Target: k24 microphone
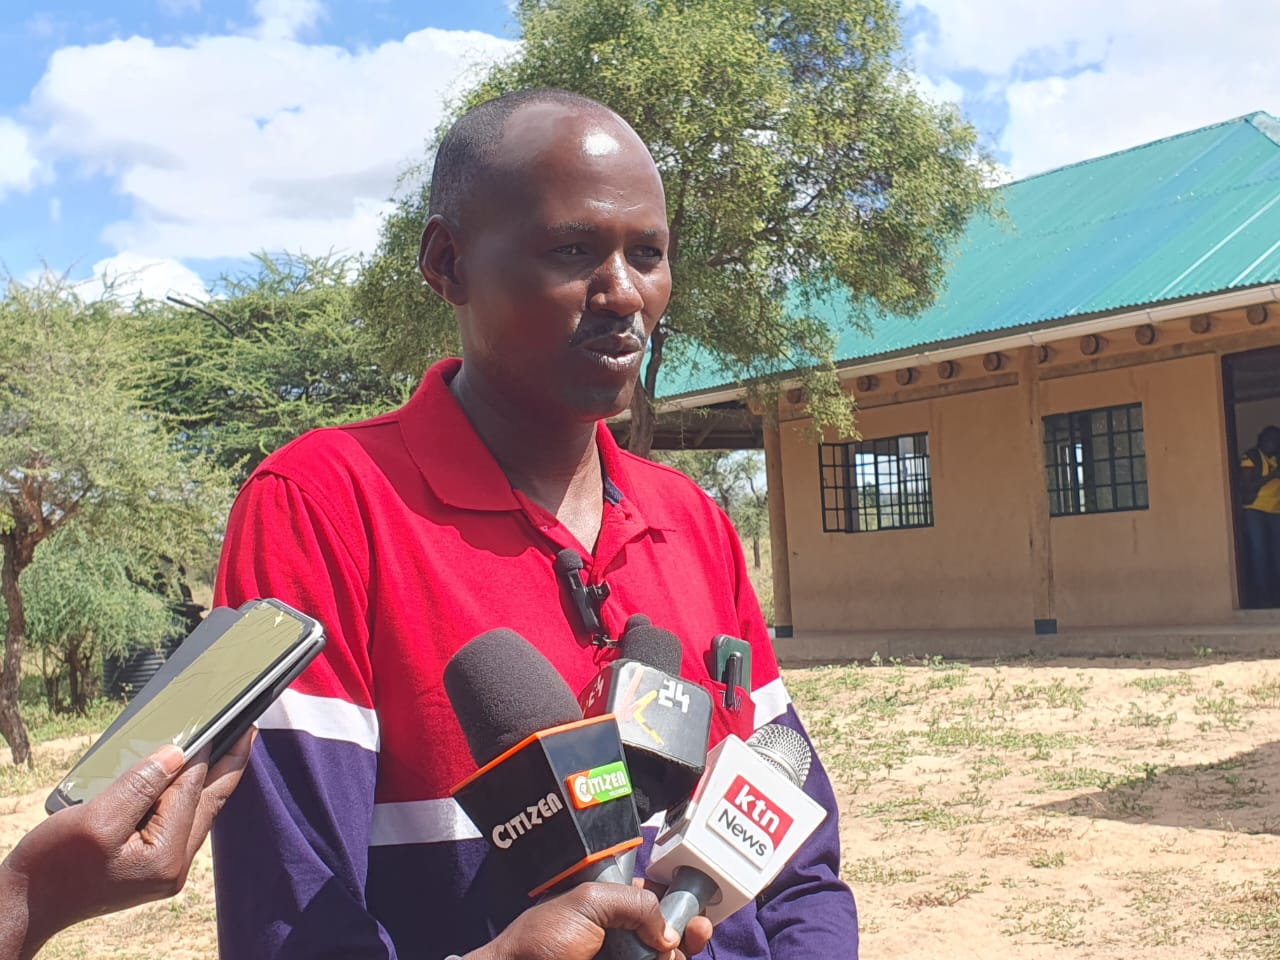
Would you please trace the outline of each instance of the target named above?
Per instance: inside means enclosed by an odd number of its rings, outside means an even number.
[[[700,685],[680,679],[682,646],[675,634],[652,625],[642,614],[631,617],[620,642],[621,658],[606,665],[578,696],[585,717],[611,713],[616,717],[632,779],[637,810],[642,823],[654,813],[683,803],[691,795],[706,765],[708,740],[713,709],[711,694]]]
[[[802,735],[788,727],[771,723],[758,730],[746,743],[731,734],[709,753],[706,773],[682,815],[657,838],[647,876],[669,886],[662,900],[662,913],[674,929],[682,934],[689,921],[703,911],[715,925],[751,901],[768,885],[826,817],[825,809],[801,790],[811,762],[812,752]],[[628,960],[656,957],[653,951],[632,936]]]
[[[611,714],[584,719],[573,694],[553,666],[523,638],[511,630],[501,629],[484,633],[460,649],[445,667],[444,684],[479,769],[451,792],[490,845],[490,852],[532,898],[591,880],[630,883],[633,859],[626,855],[643,842],[618,728]]]

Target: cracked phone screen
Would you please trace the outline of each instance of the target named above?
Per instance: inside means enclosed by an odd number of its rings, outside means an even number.
[[[166,744],[175,744],[186,751],[259,685],[308,633],[308,626],[270,603],[260,602],[244,612],[194,660],[146,700],[118,729],[108,731],[71,770],[59,787],[67,802],[76,803],[91,799],[140,760]],[[145,686],[139,698],[153,693]]]

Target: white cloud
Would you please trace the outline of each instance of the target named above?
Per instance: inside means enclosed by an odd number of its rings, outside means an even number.
[[[958,103],[962,100],[964,91],[960,84],[953,80],[944,76],[936,80],[919,73],[912,73],[911,78],[920,94],[925,98],[939,104],[948,103]]]
[[[73,161],[81,172],[107,175],[118,192],[133,201],[131,216],[105,226],[103,237],[113,249],[156,259],[238,257],[260,250],[368,252],[375,243],[379,221],[402,170],[423,158],[425,146],[443,115],[446,97],[461,93],[474,68],[512,50],[512,43],[483,33],[426,29],[361,52],[259,36],[206,36],[183,46],[162,46],[141,36],[55,52],[25,111],[48,158]],[[315,3],[262,0],[257,11],[301,27]]]
[[[208,287],[196,273],[175,260],[150,258],[129,251],[94,263],[93,278],[78,285],[80,294],[87,299],[100,299],[108,289],[121,300],[130,301],[140,295],[150,299],[160,299],[173,295],[200,302],[209,299]]]
[[[1257,39],[1280,33],[1280,3],[1250,4],[1247,16],[1234,0],[1075,0],[1071,3],[1043,3],[1031,8],[1014,0],[914,0],[937,17],[937,33],[918,38],[914,52],[919,67],[935,78],[959,71],[976,71],[988,78],[982,94],[1006,97],[1010,115],[998,145],[1009,152],[1011,170],[1018,177],[1185,131],[1261,109],[1280,113],[1280,72],[1273,52]]]
[[[973,70],[996,75],[1009,74],[1017,62],[1032,55],[1060,61],[1064,67],[1076,63],[1088,63],[1105,54],[1110,29],[1124,14],[1117,8],[1149,6],[1153,11],[1159,8],[1150,0],[1078,0],[1042,3],[1031,6],[1012,0],[908,0],[907,9],[925,8],[938,19],[937,36],[919,36],[914,51],[919,63],[930,71]]]
[[[8,117],[0,117],[0,199],[9,191],[26,191],[34,184],[40,165],[34,152],[29,131]]]
[[[324,15],[324,7],[319,0],[255,0],[254,11],[260,22],[255,33],[264,40],[292,40],[301,31],[313,27]]]

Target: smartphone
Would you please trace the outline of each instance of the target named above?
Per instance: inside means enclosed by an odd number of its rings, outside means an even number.
[[[712,642],[712,652],[715,660],[713,678],[726,685],[725,698],[725,705],[737,711],[741,706],[735,687],[749,692],[753,689],[751,676],[752,658],[751,646],[747,641],[726,635],[717,635]]]
[[[176,744],[189,756],[210,745],[212,762],[225,753],[324,648],[324,634],[320,623],[273,598],[249,601],[238,609],[215,608],[181,644],[120,715],[66,775],[44,804],[48,813],[92,799],[137,762],[166,744]]]

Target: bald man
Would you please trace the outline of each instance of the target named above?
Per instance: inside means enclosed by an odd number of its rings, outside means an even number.
[[[663,181],[643,143],[621,118],[593,100],[540,89],[509,95],[470,110],[445,136],[437,153],[419,262],[425,281],[456,310],[463,358],[438,363],[405,407],[369,422],[311,433],[268,458],[243,489],[230,520],[216,600],[230,606],[257,595],[275,595],[323,620],[330,640],[324,653],[263,721],[253,763],[214,833],[220,936],[226,957],[432,957],[474,949],[517,917],[530,901],[486,859],[486,844],[449,794],[475,767],[442,685],[443,665],[468,640],[496,626],[513,628],[536,645],[576,692],[616,655],[583,624],[553,561],[567,547],[582,554],[586,581],[612,587],[600,615],[615,638],[631,614],[646,613],[684,642],[683,676],[715,693],[711,743],[773,721],[801,728],[784,688],[735,532],[725,515],[688,477],[620,450],[601,421],[628,408],[649,338],[672,294]],[[852,894],[840,880],[836,800],[819,763],[805,787],[830,813],[824,824],[762,897],[716,929],[716,960],[857,956],[857,924]],[[733,702],[713,675],[712,639],[721,634],[742,637],[753,647],[752,697]]]

